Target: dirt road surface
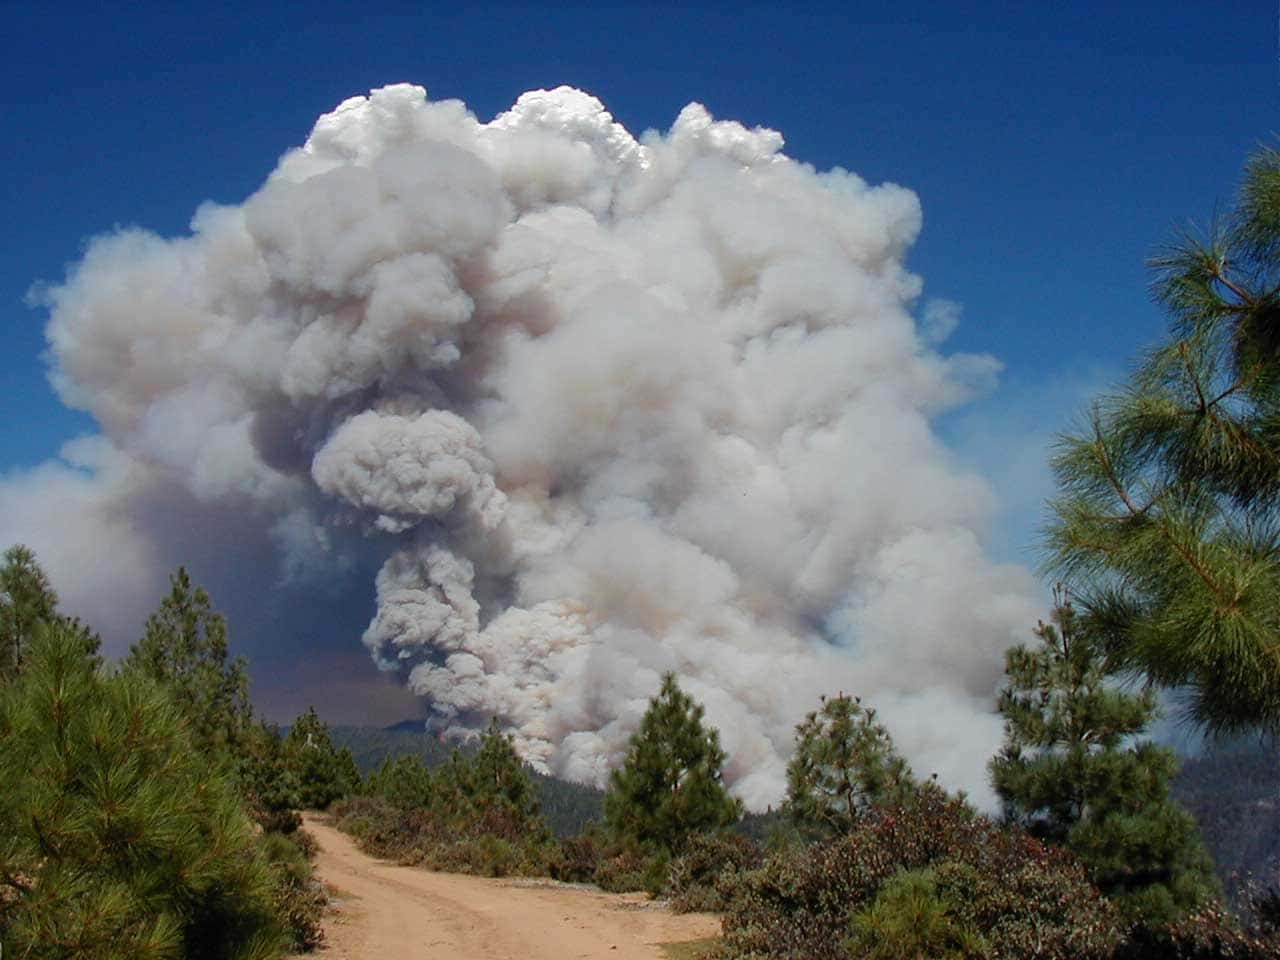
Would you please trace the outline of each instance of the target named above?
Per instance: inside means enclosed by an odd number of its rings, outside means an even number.
[[[325,923],[326,945],[309,956],[316,960],[566,960],[597,958],[604,960],[658,960],[664,955],[657,944],[695,940],[719,934],[719,919],[707,914],[675,915],[637,895],[615,895],[551,882],[491,879],[431,872],[372,859],[357,848],[351,838],[309,815],[305,824],[319,842],[315,872],[338,898]]]

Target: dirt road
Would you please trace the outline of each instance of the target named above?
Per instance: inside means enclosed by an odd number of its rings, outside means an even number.
[[[663,954],[657,944],[694,940],[719,934],[719,919],[705,914],[674,915],[649,903],[640,895],[612,895],[565,885],[515,880],[497,880],[431,872],[375,860],[357,849],[350,837],[309,816],[305,825],[318,839],[317,875],[336,892],[338,903],[325,922],[327,944],[312,956],[315,960],[406,960],[422,958],[449,960],[571,960],[575,958],[606,958],[610,960],[658,960]]]

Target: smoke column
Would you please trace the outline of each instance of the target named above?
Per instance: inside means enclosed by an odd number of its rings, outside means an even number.
[[[715,120],[697,103],[683,109],[668,133],[632,137],[592,96],[567,88],[523,94],[511,110],[482,124],[458,101],[429,102],[423,89],[402,83],[339,104],[241,206],[202,206],[188,236],[168,240],[134,228],[95,239],[62,285],[43,290],[55,383],[65,402],[91,412],[102,432],[67,453],[82,470],[7,480],[0,490],[0,512],[58,520],[63,511],[123,563],[88,599],[105,609],[164,538],[200,540],[199,530],[164,529],[138,505],[180,501],[191,514],[237,518],[253,548],[224,561],[253,569],[260,581],[338,578],[376,556],[376,603],[362,641],[374,661],[426,700],[434,727],[458,736],[497,716],[538,768],[602,784],[664,672],[675,671],[721,732],[732,788],[754,808],[779,799],[795,725],[823,693],[856,692],[876,706],[917,771],[986,796],[984,764],[1000,737],[992,705],[1004,647],[1025,636],[1039,605],[1030,575],[984,557],[983,532],[995,506],[988,484],[954,466],[929,421],[995,381],[995,359],[942,352],[957,308],[920,299],[922,283],[903,266],[922,219],[916,195],[896,185],[871,186],[842,169],[821,173],[784,155],[778,132]],[[52,543],[53,571],[70,564]]]

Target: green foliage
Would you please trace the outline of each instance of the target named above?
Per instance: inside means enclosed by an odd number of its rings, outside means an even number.
[[[202,588],[194,586],[185,568],[180,568],[170,578],[171,590],[146,623],[143,638],[133,646],[123,665],[170,689],[185,708],[197,749],[210,758],[239,757],[245,753],[243,741],[253,720],[248,697],[248,681],[243,658],[229,660],[225,618],[213,611],[210,598]]]
[[[358,771],[349,750],[335,748],[327,727],[311,706],[306,713],[300,716],[291,727],[284,743],[284,752],[287,764],[296,779],[298,804],[305,809],[324,810],[338,799],[359,791],[361,784]]]
[[[925,957],[941,960],[964,960],[968,958],[985,958],[988,954],[987,945],[971,924],[962,919],[959,905],[964,892],[945,889],[937,881],[934,869],[903,870],[884,883],[870,904],[854,912],[850,919],[851,936],[846,942],[846,949],[852,955],[869,960],[914,960]]]
[[[622,767],[613,773],[604,806],[606,822],[618,835],[661,850],[678,851],[692,833],[725,828],[737,821],[742,812],[741,803],[730,796],[721,781],[721,768],[725,759],[716,730],[703,727],[703,707],[681,691],[673,674],[664,676],[660,693],[652,699],[636,733],[631,738],[629,752]]]
[[[725,956],[739,958],[842,957],[851,917],[871,910],[882,891],[904,871],[931,870],[937,896],[945,901],[943,913],[956,932],[981,937],[992,960],[1020,960],[1031,956],[1053,960],[1107,957],[1120,939],[1113,907],[1089,883],[1082,868],[1067,852],[1050,848],[1018,829],[999,826],[973,812],[963,801],[945,796],[941,791],[923,791],[907,806],[873,808],[850,832],[816,844],[792,847],[770,856],[761,868],[738,874],[724,919]],[[905,892],[890,887],[878,917],[887,924],[890,911],[904,909]],[[884,951],[904,946],[886,943]],[[915,934],[906,932],[908,948]]]
[[[385,761],[380,769],[370,777],[367,783],[367,792],[371,795],[380,797],[398,809],[403,810],[431,807],[433,799],[433,783],[431,773],[418,757],[408,754],[402,754]]]
[[[272,871],[255,847],[252,825],[243,813],[233,780],[194,748],[182,711],[170,693],[133,671],[102,678],[86,653],[82,634],[64,624],[35,626],[20,679],[0,690],[0,863],[0,941],[17,956],[36,958],[263,958],[275,955],[282,942],[272,905]]]
[[[495,718],[481,739],[479,749],[470,765],[464,789],[472,804],[484,807],[494,807],[508,812],[520,821],[532,824],[537,820],[539,812],[538,801],[528,776],[526,766],[515,751],[513,738],[503,734]]]
[[[1132,693],[1108,683],[1098,651],[1081,628],[1074,610],[1059,593],[1051,623],[1037,626],[1038,647],[1015,646],[1007,652],[1007,682],[998,703],[1005,722],[1005,746],[991,764],[992,777],[1007,817],[1041,838],[1066,846],[1087,865],[1094,883],[1119,905],[1126,920],[1160,927],[1207,900],[1216,892],[1211,867],[1192,818],[1169,799],[1169,780],[1177,767],[1172,752],[1138,739],[1157,713],[1151,690]]]
[[[1169,338],[1150,352],[1120,390],[1095,402],[1085,425],[1060,439],[1053,464],[1059,488],[1047,537],[1051,570],[1073,584],[1112,664],[1189,694],[1189,716],[1211,730],[1280,729],[1280,518],[1280,191],[1280,152],[1266,148],[1250,159],[1236,205],[1204,239],[1182,236],[1154,258],[1154,293],[1173,321]]]
[[[430,770],[450,761],[451,749],[427,731],[336,726],[330,729],[335,745],[349,747],[359,768],[373,776],[387,760],[406,754],[416,757]],[[590,822],[602,816],[603,792],[593,787],[561,780],[525,767],[525,772],[536,794],[538,808],[556,837],[576,836]],[[474,752],[473,746],[462,749],[464,756]]]
[[[455,750],[448,761],[429,772],[416,757],[405,755],[389,761],[369,780],[369,796],[349,798],[333,808],[340,828],[356,836],[363,848],[376,855],[439,869],[493,876],[547,874],[558,861],[558,849],[538,811],[537,796],[511,741],[494,722],[481,739],[478,750],[467,755]]]
[[[835,834],[846,833],[854,829],[861,818],[874,806],[906,803],[916,790],[908,765],[895,751],[887,730],[875,720],[875,710],[864,708],[859,698],[842,694],[832,699],[822,698],[822,708],[809,714],[797,727],[796,748],[787,770],[788,794],[782,811],[800,824]]]
[[[265,831],[291,834],[301,826],[301,819],[297,812],[300,805],[298,775],[290,760],[278,731],[274,726],[264,722],[251,725],[246,729],[241,742],[241,753],[238,759],[241,786],[251,815]]]
[[[3,554],[3,564],[0,568],[0,685],[15,678],[20,671],[37,623],[58,624],[78,635],[87,654],[94,655],[98,648],[98,637],[74,620],[63,617],[57,613],[57,597],[33,553],[23,545],[14,545]]]
[[[511,810],[498,807],[479,808],[468,814],[454,814],[445,808],[401,810],[380,797],[352,796],[337,802],[332,809],[338,827],[356,838],[362,849],[373,855],[407,864],[422,865],[432,869],[492,876],[547,876],[557,861],[558,849],[542,826],[519,819]]]
[[[328,902],[322,887],[312,877],[312,871],[304,845],[311,836],[304,831],[296,830],[290,835],[269,832],[263,835],[260,844],[261,854],[271,866],[273,874],[272,899],[275,915],[290,940],[290,949],[297,951],[308,951],[318,947],[325,941],[320,922]]]

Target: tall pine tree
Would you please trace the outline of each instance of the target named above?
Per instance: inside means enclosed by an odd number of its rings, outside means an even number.
[[[1172,752],[1140,738],[1157,714],[1151,689],[1131,692],[1108,680],[1098,648],[1082,630],[1076,614],[1062,592],[1058,592],[1050,623],[1037,626],[1037,647],[1015,646],[1006,655],[1007,682],[998,700],[1005,727],[1005,746],[989,767],[1006,816],[1039,837],[1068,848],[1084,862],[1098,888],[1117,903],[1128,920],[1158,927],[1208,899],[1215,891],[1212,867],[1192,818],[1169,799],[1168,786],[1177,766]]]
[[[171,577],[171,590],[146,623],[143,638],[132,647],[124,665],[169,688],[188,712],[196,747],[216,757],[238,757],[245,753],[243,741],[249,736],[252,717],[245,661],[241,658],[230,659],[225,619],[214,610],[207,591],[193,584],[186,569],[181,567]]]
[[[533,825],[539,815],[539,802],[524,763],[516,752],[511,736],[503,734],[495,718],[481,739],[478,751],[471,764],[470,780],[474,798],[478,803],[498,807],[513,815],[521,822]]]
[[[718,732],[703,725],[704,708],[680,689],[674,674],[667,674],[630,741],[630,749],[622,767],[613,773],[605,802],[606,823],[619,835],[659,849],[677,852],[692,833],[726,828],[742,816],[742,803],[729,795],[722,782],[722,767],[726,757],[720,746]]]

